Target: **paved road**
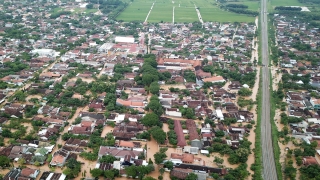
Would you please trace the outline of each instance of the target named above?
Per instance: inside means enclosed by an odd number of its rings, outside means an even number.
[[[261,26],[262,56],[262,62],[264,66],[262,68],[262,106],[261,129],[261,134],[262,150],[263,172],[263,180],[277,180],[277,176],[274,158],[274,153],[272,144],[270,116],[270,92],[269,88],[270,82],[270,75],[268,66],[269,62],[268,55],[269,57],[268,46],[268,40],[267,7],[267,0],[261,0]]]

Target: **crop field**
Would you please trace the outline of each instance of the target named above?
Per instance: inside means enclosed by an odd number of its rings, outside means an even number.
[[[215,3],[214,5],[215,1],[203,0],[199,0],[195,1],[187,0],[133,0],[128,6],[117,18],[117,20],[122,20],[126,22],[136,20],[140,21],[155,22],[173,22],[173,18],[175,22],[190,22],[199,21],[195,6],[199,9],[201,15],[204,22],[212,21],[219,22],[254,22],[255,17],[239,14],[222,10]],[[258,6],[260,5],[258,1],[253,1],[243,0],[248,5],[250,10],[258,10]],[[154,6],[152,6],[154,2]]]
[[[309,5],[301,3],[297,0],[269,0],[268,3],[268,9],[270,12],[273,11],[275,7],[280,6],[304,6],[308,7],[311,11],[313,11],[311,7],[314,7],[317,5],[313,5],[307,4]]]

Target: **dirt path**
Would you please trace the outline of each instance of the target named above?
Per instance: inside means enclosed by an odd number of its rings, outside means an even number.
[[[174,13],[175,7],[173,5],[173,13],[172,22],[174,25]]]
[[[156,2],[154,2],[151,7],[148,13],[144,22],[146,23],[151,12],[155,3]]]
[[[195,9],[197,13],[199,21],[203,24],[204,23],[200,12],[197,6],[194,4]]]

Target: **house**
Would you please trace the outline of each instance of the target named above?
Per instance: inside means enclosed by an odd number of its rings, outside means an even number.
[[[197,127],[194,121],[189,119],[187,120],[186,121],[186,125],[189,132],[189,140],[191,141],[197,139],[199,140],[200,139],[197,129]]]
[[[228,87],[230,89],[238,89],[242,88],[242,86],[240,82],[238,81],[232,81]]]
[[[135,147],[134,143],[130,141],[126,141],[120,140],[117,146],[121,148],[130,150],[131,149]]]
[[[21,170],[20,178],[21,177],[36,179],[40,172],[39,170],[35,169],[27,168],[25,168]]]
[[[56,166],[63,167],[67,159],[70,154],[71,153],[62,149],[59,150],[53,154],[52,161],[51,159],[50,165],[52,166]]]
[[[183,163],[193,163],[195,158],[193,154],[187,154],[185,153],[181,154],[175,153],[171,153],[171,155],[170,160],[173,161],[179,161],[179,160]]]
[[[170,171],[170,176],[175,177],[179,179],[186,179],[189,174],[193,172],[193,170],[189,169],[177,168],[175,167],[174,169]]]
[[[310,100],[310,102],[315,110],[316,110],[320,109],[320,99],[317,99],[312,97]]]
[[[208,175],[212,173],[216,173],[220,175],[224,175],[227,174],[227,169],[217,168],[210,167],[208,166],[204,166],[191,164],[187,164],[181,163],[183,164],[176,165],[175,168],[190,169],[194,171],[195,172],[206,172]]]
[[[66,179],[66,175],[62,173],[55,173],[47,171],[45,173],[44,171],[40,178],[40,180],[64,180]]]
[[[188,146],[184,146],[183,151],[183,152],[193,154],[198,154],[199,150],[199,148],[197,147]]]
[[[87,140],[75,139],[71,138],[67,140],[65,144],[65,145],[69,146],[80,147],[78,146],[86,147],[88,143],[88,142]]]
[[[319,165],[319,164],[316,159],[317,158],[310,156],[306,156],[308,157],[303,157],[302,162],[304,163],[302,164],[306,166],[313,165]]]
[[[127,107],[132,108],[145,108],[147,102],[143,101],[138,101],[128,100],[130,99],[125,100],[118,98],[117,97],[116,104],[118,105]]]
[[[174,130],[177,136],[177,146],[182,147],[186,146],[186,142],[182,127],[182,126],[179,120],[175,120],[174,123]]]
[[[177,108],[166,108],[165,115],[169,116],[178,117],[182,117],[182,113],[178,111],[180,110]]]
[[[108,122],[115,122],[117,124],[123,122],[125,118],[125,114],[110,114],[109,117],[106,118]]]
[[[226,82],[224,78],[221,76],[212,76],[214,77],[206,78],[202,79],[203,82],[220,83]]]
[[[121,148],[116,147],[100,146],[99,152],[98,155],[100,159],[103,155],[111,155],[119,159],[121,158],[125,158],[125,156],[130,156],[135,159],[138,159],[138,157],[141,153],[145,153],[145,150],[140,148],[133,148],[132,150],[128,150]]]
[[[27,148],[28,147],[22,146],[14,146],[11,150],[10,155],[8,156],[11,160],[12,159],[20,158],[22,154],[26,152]]]
[[[93,101],[89,104],[89,108],[91,108],[95,110],[96,111],[101,111],[105,110],[105,107],[103,102]]]
[[[21,169],[15,168],[11,169],[3,178],[5,180],[17,180],[17,179],[19,176],[21,172]]]
[[[130,121],[129,123],[122,123],[115,126],[112,133],[115,138],[115,139],[122,140],[132,140],[130,139],[135,138],[138,133],[143,131],[144,130],[144,126],[141,124],[137,122]]]

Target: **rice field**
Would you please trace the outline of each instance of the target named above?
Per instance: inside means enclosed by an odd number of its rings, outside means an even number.
[[[132,21],[136,20],[144,22],[150,10],[150,13],[147,19],[147,22],[173,22],[173,8],[174,6],[174,22],[190,22],[199,21],[195,6],[198,7],[203,20],[206,22],[210,21],[221,22],[254,22],[255,17],[233,13],[231,12],[221,10],[215,3],[215,1],[203,0],[194,1],[182,0],[155,0],[135,0],[128,5],[128,6],[117,18],[117,20],[122,20],[126,22]],[[248,5],[250,10],[258,10],[259,2],[255,1],[243,0]],[[151,10],[152,3],[155,3],[152,9]]]

